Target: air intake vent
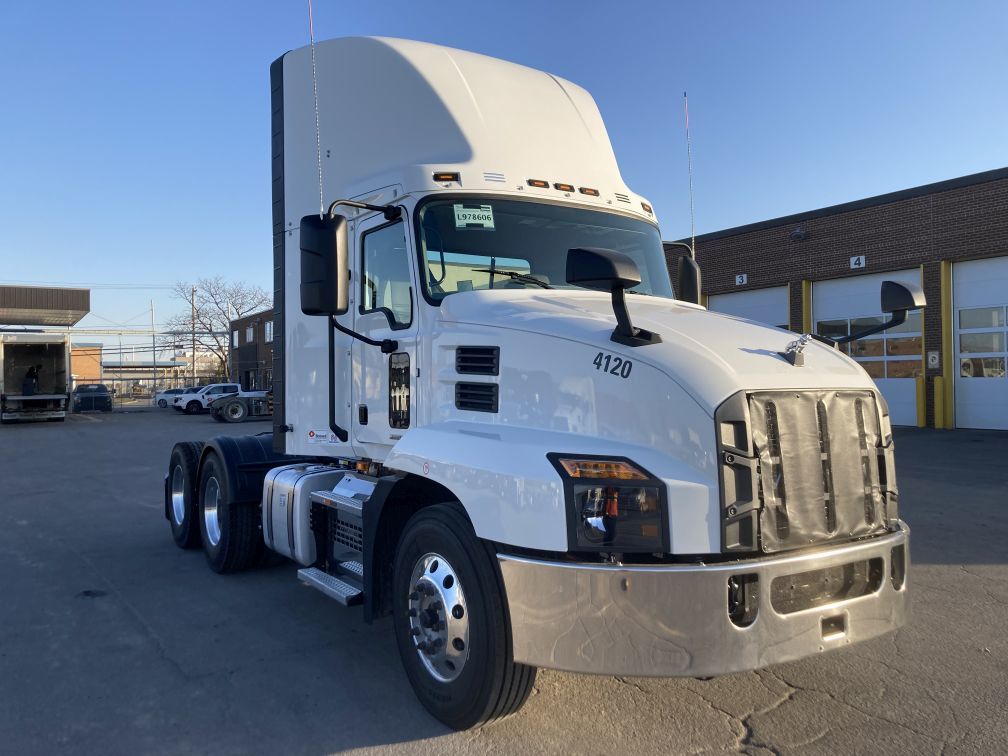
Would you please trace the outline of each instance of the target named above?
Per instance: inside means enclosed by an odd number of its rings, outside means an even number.
[[[456,383],[455,399],[456,409],[494,413],[498,413],[498,384],[492,383]]]
[[[505,182],[506,180],[504,173],[494,172],[484,172],[484,180],[490,182]]]
[[[499,375],[499,347],[469,346],[459,346],[456,351],[456,371],[461,374]]]
[[[615,192],[615,196],[618,201],[629,203],[630,201],[630,197],[624,194],[616,193]]]

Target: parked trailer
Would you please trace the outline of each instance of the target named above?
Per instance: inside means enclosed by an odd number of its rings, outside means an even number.
[[[26,333],[0,333],[0,422],[47,420],[57,422],[65,421],[70,391],[70,353],[68,334]],[[38,368],[37,380],[26,380],[30,370]]]
[[[298,579],[347,607],[360,604],[365,622],[390,614],[402,663],[420,702],[447,726],[465,729],[507,715],[526,703],[539,667],[598,674],[708,677],[801,658],[888,633],[906,621],[909,532],[898,516],[892,435],[886,404],[863,368],[833,345],[699,307],[699,272],[690,256],[679,261],[674,298],[653,207],[623,183],[600,113],[587,91],[555,76],[480,55],[406,40],[336,39],[286,54],[272,65],[274,255],[273,433],[175,444],[165,481],[165,513],[179,547],[202,545],[211,568],[222,574],[248,568],[266,548],[299,564]],[[893,323],[924,302],[916,289],[896,286],[882,296]],[[319,139],[329,211],[320,215],[312,66],[318,71]]]

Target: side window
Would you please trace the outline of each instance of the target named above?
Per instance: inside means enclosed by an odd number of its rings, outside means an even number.
[[[403,221],[370,231],[363,236],[362,249],[362,274],[361,313],[384,311],[392,328],[404,328],[410,325],[412,317],[411,281]]]

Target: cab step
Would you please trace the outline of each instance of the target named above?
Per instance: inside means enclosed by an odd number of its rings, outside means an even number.
[[[363,599],[363,591],[352,578],[345,579],[332,575],[313,567],[298,570],[298,577],[300,581],[320,591],[345,606],[352,606],[361,603]]]

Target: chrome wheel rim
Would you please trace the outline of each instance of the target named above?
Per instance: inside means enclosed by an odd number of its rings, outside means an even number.
[[[204,522],[207,538],[210,544],[216,546],[220,540],[221,532],[218,514],[218,510],[220,499],[220,487],[216,478],[211,476],[207,481],[204,493],[204,502],[203,506]]]
[[[172,473],[171,494],[172,513],[175,524],[181,526],[185,517],[185,476],[181,465],[176,465]]]
[[[435,553],[427,553],[416,562],[409,582],[408,611],[411,638],[421,662],[431,676],[440,682],[450,682],[460,675],[469,656],[469,617],[464,592],[455,570],[443,556]]]

